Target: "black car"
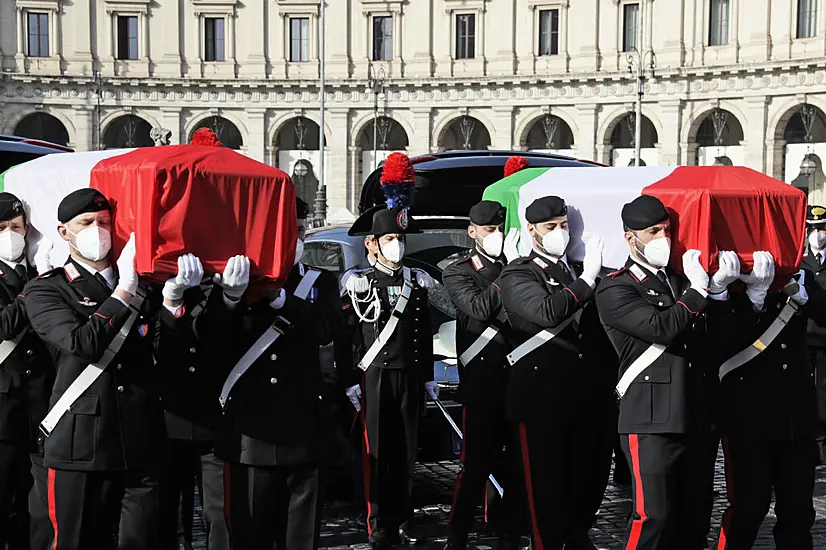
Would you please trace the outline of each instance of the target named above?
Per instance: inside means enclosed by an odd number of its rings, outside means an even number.
[[[73,152],[73,149],[50,142],[11,135],[0,134],[0,173],[4,172],[13,166],[35,159],[48,154],[68,152]]]

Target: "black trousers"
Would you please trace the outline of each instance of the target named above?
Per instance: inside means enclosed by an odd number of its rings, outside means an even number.
[[[25,443],[0,441],[0,548],[5,548],[7,543],[9,550],[23,550],[29,548],[29,528],[28,495],[32,486],[29,453]]]
[[[821,348],[809,346],[807,352],[810,365],[815,373],[819,428],[817,438],[819,457],[819,462],[823,464],[826,463],[826,348]]]
[[[692,436],[672,434],[630,434],[621,436],[623,449],[631,469],[633,497],[633,512],[628,528],[626,550],[644,549],[649,550],[698,550],[706,547],[706,539],[708,534],[713,503],[713,481],[718,442],[712,434],[700,434]]]
[[[211,550],[230,550],[230,540],[224,513],[224,463],[213,455],[213,443],[187,440],[167,439],[167,469],[163,490],[161,528],[163,549],[177,549],[180,544],[192,544],[192,529],[194,517],[195,489],[196,483],[200,495],[205,522],[204,529],[207,534],[207,547]]]
[[[750,549],[754,543],[763,520],[769,510],[773,489],[775,497],[775,512],[777,519],[773,532],[775,547],[779,550],[804,550],[813,548],[811,530],[815,520],[813,500],[817,451],[813,439],[805,439],[794,441],[759,441],[750,437],[733,436],[722,439],[726,461],[727,491],[729,506],[725,512],[717,548],[731,550]]]
[[[463,436],[461,457],[462,467],[457,478],[449,522],[453,531],[465,535],[471,531],[477,506],[484,498],[486,511],[496,509],[498,524],[503,535],[521,535],[525,521],[526,502],[520,462],[519,448],[515,443],[512,426],[506,421],[504,409],[484,404],[476,404],[463,407],[462,428]],[[504,498],[498,503],[498,494],[488,481],[488,476],[493,473],[497,475],[497,480],[504,488]],[[486,519],[492,518],[486,513]]]
[[[377,368],[372,365],[363,376],[364,452],[364,478],[368,517],[368,531],[372,540],[387,535],[394,537],[397,530],[413,518],[412,494],[413,476],[417,451],[419,421],[423,410],[424,402],[423,383],[402,370]]]
[[[233,550],[254,550],[278,548],[278,550],[305,550],[318,547],[318,540],[325,482],[325,473],[323,468],[313,464],[269,467],[227,463],[226,469],[225,511],[227,515]]]
[[[49,516],[48,497],[48,469],[42,465],[42,456],[32,454],[31,459],[31,473],[33,480],[33,486],[29,496],[30,525],[29,529],[31,550],[52,550],[53,542],[53,530],[51,520]]]
[[[47,476],[48,509],[54,533],[53,550],[106,550],[114,548],[121,550],[153,550],[158,548],[159,512],[160,501],[158,476],[144,472],[128,471],[116,471],[85,472],[49,469]]]

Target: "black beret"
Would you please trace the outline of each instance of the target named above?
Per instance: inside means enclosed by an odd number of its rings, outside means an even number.
[[[3,191],[0,195],[0,221],[8,221],[25,214],[22,202],[14,195]]]
[[[309,206],[305,201],[298,197],[296,197],[296,207],[297,219],[307,219],[309,212]]]
[[[807,224],[810,225],[818,225],[818,226],[826,224],[826,210],[823,206],[815,205],[811,205],[808,207],[807,218]]]
[[[110,210],[110,204],[106,197],[101,193],[95,189],[89,188],[83,188],[75,191],[66,196],[61,202],[58,208],[58,219],[60,223],[65,223],[77,216],[81,214],[101,211],[104,210]]]
[[[469,218],[472,223],[479,226],[500,225],[505,222],[506,209],[498,202],[486,200],[482,200],[471,208],[469,212]]]
[[[624,226],[632,230],[642,230],[669,219],[669,215],[665,207],[661,201],[655,197],[647,195],[641,195],[629,203],[625,204],[622,209],[621,215]]]
[[[567,215],[567,206],[562,198],[555,196],[546,196],[535,200],[528,206],[525,212],[525,218],[528,223],[536,223],[545,222],[553,218]]]

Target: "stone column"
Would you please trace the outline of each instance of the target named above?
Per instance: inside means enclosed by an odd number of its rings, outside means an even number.
[[[744,130],[744,134],[747,138],[743,144],[745,151],[745,165],[755,170],[762,172],[766,172],[767,159],[766,158],[766,141],[767,107],[769,98],[762,96],[746,98],[748,123],[747,127]]]
[[[432,125],[432,111],[430,108],[414,107],[411,109],[413,117],[413,133],[409,137],[409,150],[422,154],[429,153],[438,145],[431,141]],[[433,136],[434,140],[438,138]]]
[[[248,119],[248,128],[249,132],[247,146],[247,155],[261,162],[265,162],[265,150],[266,134],[265,119],[266,109],[260,108],[253,109],[247,108],[246,112]]]
[[[599,105],[594,104],[579,104],[576,110],[576,123],[579,129],[578,135],[574,136],[576,156],[579,158],[597,161],[602,161],[600,154],[597,149],[597,138]]]
[[[495,127],[491,129],[491,149],[497,150],[511,150],[513,147],[514,121],[514,108],[511,106],[493,106],[493,123]]]
[[[183,144],[188,143],[187,138],[183,133],[184,131],[181,118],[182,108],[178,107],[162,107],[161,110],[163,127],[168,128],[172,133],[170,140],[170,145]]]
[[[659,103],[663,128],[662,133],[658,136],[659,142],[659,165],[680,165],[680,133],[682,113],[681,104],[680,100],[666,100]]]
[[[785,140],[780,140],[770,139],[766,141],[767,160],[766,165],[766,174],[779,180],[784,181],[785,154],[786,146]]]
[[[78,151],[92,151],[97,149],[97,132],[95,107],[79,106],[73,109],[73,120],[76,132],[74,144],[70,144]]]
[[[236,35],[236,39],[239,43],[237,51],[239,60],[243,60],[238,66],[239,77],[250,78],[265,78],[266,73],[265,36],[265,26],[267,9],[265,0],[247,0],[245,3],[249,9],[241,10],[235,23],[242,31]],[[269,36],[271,40],[274,34],[271,28]],[[232,25],[232,18],[228,21]]]
[[[348,173],[347,208],[352,213],[357,214],[360,195],[365,178],[367,174],[361,168],[362,148],[358,146],[350,146],[348,149],[349,160],[348,164],[349,168]]]
[[[349,108],[332,108],[328,111],[330,132],[329,140],[325,148],[325,166],[327,206],[327,218],[339,217],[336,212],[347,208],[348,158]]]

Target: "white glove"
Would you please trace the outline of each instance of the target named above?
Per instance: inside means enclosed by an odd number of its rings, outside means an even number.
[[[418,286],[422,288],[429,289],[433,288],[435,286],[435,282],[433,278],[426,271],[419,269],[413,269]]]
[[[358,294],[367,292],[370,288],[370,281],[365,277],[348,271],[344,274],[342,283],[345,289],[345,291]]]
[[[791,299],[800,306],[804,306],[808,301],[808,294],[805,287],[805,271],[803,270],[798,271],[799,278],[796,282],[793,278],[790,282],[790,284],[797,282],[798,286],[798,292],[790,297]]]
[[[119,278],[116,290],[120,290],[132,295],[136,294],[138,283],[138,277],[136,272],[135,263],[136,248],[135,243],[135,234],[131,232],[130,237],[116,262]]]
[[[425,383],[425,390],[428,396],[435,401],[438,399],[439,393],[439,387],[435,381],[429,381]]]
[[[186,254],[178,257],[178,272],[176,277],[167,280],[163,288],[162,293],[163,297],[173,301],[182,300],[185,290],[199,286],[203,278],[204,272],[203,267],[198,257],[192,254]]]
[[[47,239],[43,238],[38,244],[38,248],[33,259],[38,274],[42,274],[54,269],[50,262],[50,254],[53,249],[53,243]]]
[[[699,259],[701,254],[699,250],[692,249],[685,252],[683,256],[683,268],[686,278],[689,280],[691,288],[699,292],[705,296],[708,292],[709,278],[708,274],[702,266]]]
[[[360,401],[362,394],[361,390],[359,385],[355,385],[350,387],[346,389],[346,394],[356,411],[360,413],[361,407]]]
[[[582,279],[592,285],[598,277],[602,267],[604,244],[600,236],[595,234],[587,233],[583,235],[583,240],[585,244],[585,256],[583,262],[583,266]]]
[[[739,258],[735,252],[729,251],[720,251],[718,254],[719,266],[718,271],[711,277],[709,289],[709,293],[715,295],[721,295],[725,293],[729,285],[738,279],[740,275],[740,265]]]
[[[508,233],[504,240],[503,251],[507,261],[509,263],[520,257],[518,246],[520,238],[520,228],[512,228]]]
[[[775,266],[773,258],[769,252],[763,251],[757,251],[753,253],[754,265],[752,272],[748,274],[741,274],[740,279],[746,283],[746,292],[753,306],[757,310],[763,309],[766,296],[775,276]]]
[[[216,283],[223,287],[224,293],[231,300],[238,301],[243,295],[249,283],[250,265],[249,257],[238,255],[229,259],[225,269],[223,275],[216,274],[214,277]]]

